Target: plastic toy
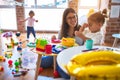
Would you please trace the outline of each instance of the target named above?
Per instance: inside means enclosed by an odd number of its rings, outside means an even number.
[[[14,64],[15,66],[15,68],[19,68],[19,62],[16,60]]]
[[[17,51],[22,51],[22,47],[21,46],[17,46]]]
[[[16,32],[15,36],[16,35],[18,37],[22,34],[20,32]]]
[[[42,56],[41,63],[40,67],[45,68],[51,67],[53,64],[53,56]]]
[[[43,51],[45,51],[45,47],[48,43],[49,42],[45,39],[37,39],[36,42],[36,50],[41,51],[45,52]]]
[[[13,49],[14,47],[14,42],[13,38],[11,38],[11,43]]]
[[[4,71],[4,69],[1,65],[0,68],[0,72]]]
[[[13,54],[12,55],[12,51],[6,51],[5,53],[4,51],[5,57],[10,58],[11,58]]]
[[[9,38],[7,37],[12,37],[12,32],[5,32],[4,34],[3,32],[3,37]]]
[[[12,70],[12,73],[14,77],[26,76],[25,75],[27,74],[28,70],[19,70],[21,71]]]
[[[59,39],[52,39],[52,41],[50,42],[55,43],[60,43],[62,41]]]
[[[55,78],[59,77],[60,76],[58,72],[59,71],[54,71],[53,74]]]
[[[5,58],[4,57],[0,55],[0,62],[5,62]]]
[[[39,69],[39,75],[43,70],[43,68],[41,66]]]
[[[64,38],[63,36],[61,43],[62,45],[67,47],[71,47],[75,45],[75,39],[73,38]]]
[[[6,45],[8,49],[12,49],[12,44],[6,44]]]
[[[11,60],[9,60],[8,63],[10,65],[12,65],[13,61]]]
[[[36,47],[36,43],[30,42],[26,44],[28,45],[26,46],[33,48],[34,48]]]
[[[22,69],[22,62],[21,58],[18,58],[19,65]]]
[[[57,54],[63,50],[67,48],[67,47],[61,45],[57,45],[52,47],[52,51],[53,53],[57,53]]]
[[[13,61],[11,60],[9,60],[8,63],[9,64],[9,68],[13,67]]]

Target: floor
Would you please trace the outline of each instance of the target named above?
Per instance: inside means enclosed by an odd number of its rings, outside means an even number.
[[[17,77],[14,77],[12,73],[12,70],[16,69],[15,68],[15,61],[20,57],[21,57],[20,53],[21,52],[17,51],[17,47],[15,46],[12,50],[13,56],[11,58],[7,58],[6,56],[6,61],[4,62],[0,62],[0,66],[4,67],[4,71],[2,72],[0,72],[0,80],[34,80],[35,70],[36,65],[35,63],[36,63],[34,59],[34,64],[33,63],[29,64],[30,67],[23,66],[25,67],[23,68],[19,68],[19,70],[28,70],[26,75],[21,76]],[[61,77],[55,78],[53,76],[53,68],[51,65],[51,67],[44,69],[43,70],[39,75],[38,80],[65,80],[67,79],[59,78]],[[0,34],[0,55],[5,56],[4,52],[6,52],[8,50],[6,46],[6,44],[10,43],[10,38],[3,37],[3,34]],[[16,42],[21,39],[21,41],[25,41],[24,42],[22,45],[23,50],[25,48],[26,50],[26,43],[28,43],[24,40],[26,40],[26,34],[24,33],[22,33],[20,37],[15,37],[17,36],[13,35],[14,42],[15,40]],[[45,34],[41,33],[43,34],[37,34],[37,38],[45,38],[50,40],[50,39],[52,35],[57,35],[55,34],[47,34],[43,33]],[[9,60],[12,60],[13,62],[13,67],[10,67],[8,63]],[[32,35],[30,35],[30,39],[29,40],[30,42],[34,42],[34,39]],[[35,58],[36,60],[37,55],[36,53]],[[29,56],[30,58],[30,55]]]
[[[16,68],[14,67],[9,67],[8,61],[11,60],[13,60],[14,63],[15,61],[16,60],[22,55],[19,54],[21,53],[17,51],[16,48],[15,46],[13,50],[12,48],[13,54],[14,55],[10,58],[6,58],[6,62],[0,62],[0,66],[3,66],[4,68],[4,72],[0,72],[0,79],[3,80],[34,80],[35,70],[35,65],[36,67],[35,60],[34,61],[34,65],[32,62],[30,66],[33,66],[31,67],[30,68],[28,67],[22,68],[20,68],[24,70],[24,69],[26,70],[28,68],[29,68],[29,69],[28,73],[26,75],[17,77],[14,77],[12,73],[12,70]],[[39,74],[38,80],[66,80],[68,79],[59,78],[61,77],[57,78],[53,78],[53,67],[49,67],[51,68],[42,69],[44,70]],[[2,37],[2,34],[0,34],[1,38],[0,39],[1,44],[0,42],[0,55],[3,55],[4,57],[4,52],[7,51],[6,45],[4,44],[9,43],[10,43],[10,39],[9,38],[7,39],[6,37]],[[23,45],[22,43],[22,48],[26,48],[26,42],[27,44],[26,39],[26,34],[24,33],[22,33],[20,37],[15,37],[17,36],[13,35],[13,39],[16,41],[20,40],[21,38],[21,41],[24,41]],[[50,40],[50,39],[52,35],[56,35],[57,37],[57,34],[47,34],[43,33],[41,34],[37,34],[37,38],[44,38]],[[33,36],[31,34],[30,37],[29,41],[33,42],[34,40]],[[111,44],[107,43],[103,45],[109,46],[113,46]],[[34,55],[34,56],[36,60],[37,55]],[[14,64],[12,65],[15,66]]]

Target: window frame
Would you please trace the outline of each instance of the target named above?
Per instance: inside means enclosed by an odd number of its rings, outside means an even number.
[[[97,6],[80,6],[80,4],[81,0],[79,0],[79,9],[88,9],[92,8],[100,10],[98,9],[100,9],[101,1],[102,0],[97,0]]]

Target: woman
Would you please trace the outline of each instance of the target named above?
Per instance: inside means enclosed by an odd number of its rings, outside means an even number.
[[[75,31],[78,31],[80,26],[78,24],[78,17],[74,9],[70,8],[66,8],[63,14],[62,23],[61,28],[58,35],[58,39],[62,39],[63,37],[67,38],[68,37],[75,38],[77,44],[82,45],[83,44],[83,40],[80,38],[76,36],[75,35]]]

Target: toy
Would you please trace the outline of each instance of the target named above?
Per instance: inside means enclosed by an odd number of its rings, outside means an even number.
[[[45,51],[45,47],[48,43],[49,42],[45,39],[37,39],[36,42],[36,50],[41,51],[45,52],[43,51]]]
[[[13,61],[11,60],[10,60],[8,62],[10,69],[13,65]]]
[[[8,38],[8,37],[12,37],[12,32],[5,32],[4,34],[3,32],[3,37]]]
[[[15,66],[15,68],[19,68],[19,62],[16,60],[14,64]]]
[[[19,70],[21,71],[12,70],[12,73],[14,77],[26,76],[25,75],[27,74],[28,70]]]
[[[0,68],[0,72],[4,71],[4,69],[1,65]]]
[[[22,47],[21,46],[17,46],[17,51],[22,51]]]
[[[57,78],[60,76],[57,70],[53,72],[54,77]]]
[[[22,69],[22,62],[21,58],[18,58],[19,65]]]
[[[13,54],[12,55],[12,51],[6,51],[5,53],[4,51],[5,57],[10,58],[11,58]]]
[[[109,79],[113,80],[116,79],[116,75],[120,80],[119,74],[120,76],[120,65],[119,67],[120,63],[120,56],[119,52],[115,51],[107,50],[95,50],[97,51],[92,51],[84,52],[79,54],[79,53],[76,55],[74,55],[65,67],[68,73],[72,76],[74,75],[76,78],[77,79],[81,79],[79,78],[86,79],[90,80],[91,78],[90,76],[96,77],[95,80],[98,80],[106,78],[106,79],[111,80]]]
[[[39,69],[39,75],[43,70],[43,68],[41,66]]]
[[[4,57],[0,55],[0,62],[5,62],[5,58]]]
[[[75,39],[73,38],[64,38],[63,36],[61,43],[62,45],[67,47],[71,47],[75,45]]]
[[[51,67],[53,64],[53,56],[42,56],[41,63],[40,67],[45,68]]]
[[[26,44],[28,45],[26,46],[33,48],[34,48],[36,47],[36,43],[30,42]]]
[[[52,45],[48,44],[45,46],[45,53],[47,54],[51,54],[52,52]]]
[[[15,36],[16,35],[18,37],[22,34],[20,32],[16,32]]]
[[[56,45],[52,47],[52,51],[53,53],[57,53],[57,54],[68,47],[60,45]]]
[[[11,43],[13,49],[14,47],[14,42],[13,38],[11,38]]]

